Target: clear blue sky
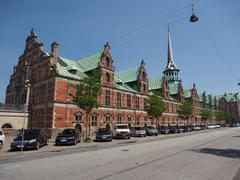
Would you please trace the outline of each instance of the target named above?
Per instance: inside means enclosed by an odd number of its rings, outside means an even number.
[[[43,42],[45,50],[49,52],[51,41],[56,40],[60,46],[59,52],[61,56],[72,59],[77,59],[98,52],[103,49],[104,42],[109,41],[115,65],[117,71],[138,66],[143,58],[147,67],[147,71],[150,78],[161,75],[166,65],[167,47],[167,22],[169,20],[172,39],[175,62],[180,70],[180,75],[185,89],[191,88],[193,83],[196,83],[199,93],[205,90],[208,94],[218,95],[227,92],[236,92],[240,88],[236,85],[240,77],[239,73],[240,35],[240,13],[239,9],[240,5],[240,0],[171,0],[167,1],[159,0],[123,0],[119,1],[107,0],[74,0],[70,1],[62,0],[44,0],[38,1],[28,0],[14,0],[10,1],[6,0],[1,0],[0,6],[0,102],[4,102],[5,96],[5,90],[8,83],[14,66],[18,63],[18,58],[23,52],[25,45],[25,40],[30,31],[32,25],[38,35],[39,41]],[[190,4],[194,2],[196,11],[200,19],[198,23],[189,23],[189,17],[191,13],[191,8]]]

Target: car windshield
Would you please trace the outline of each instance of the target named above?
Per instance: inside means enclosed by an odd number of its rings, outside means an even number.
[[[143,130],[145,128],[141,127],[135,127],[135,130]]]
[[[29,140],[37,138],[39,135],[39,131],[29,131],[25,130],[24,133],[24,140]],[[15,139],[16,140],[22,140],[22,133],[23,135],[22,131]]]
[[[148,129],[156,129],[152,126],[148,126]]]
[[[168,129],[168,126],[163,126],[160,128],[164,129]]]
[[[128,129],[128,126],[126,125],[117,125],[116,128],[119,129]]]
[[[108,133],[110,131],[108,129],[104,128],[100,129],[98,129],[98,133]]]
[[[62,133],[63,134],[67,134],[65,135],[71,134],[75,134],[75,129],[64,129]]]

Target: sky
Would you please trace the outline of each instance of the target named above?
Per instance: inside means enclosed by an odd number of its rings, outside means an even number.
[[[26,38],[29,34],[32,27],[33,27],[38,36],[38,40],[44,44],[44,50],[50,52],[50,44],[55,40],[59,45],[59,54],[63,57],[74,60],[102,51],[104,44],[108,41],[111,47],[111,52],[116,70],[118,71],[139,66],[143,58],[146,65],[148,76],[150,79],[157,76],[161,76],[166,66],[167,60],[167,22],[169,22],[175,63],[180,70],[180,77],[183,83],[184,89],[190,89],[195,82],[199,93],[206,91],[207,94],[217,95],[221,95],[225,93],[238,92],[240,87],[237,84],[240,79],[239,68],[240,38],[239,34],[240,30],[239,12],[240,0],[170,0],[166,1],[162,0],[90,0],[73,0],[69,1],[63,0],[43,0],[39,1],[29,0],[0,0],[0,102],[5,102],[5,92],[13,70],[13,66],[17,64],[19,56],[23,53]],[[195,23],[190,23],[189,18],[191,14],[191,4],[194,3],[194,10],[200,20]]]

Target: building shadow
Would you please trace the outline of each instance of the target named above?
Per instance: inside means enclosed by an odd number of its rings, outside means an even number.
[[[240,136],[233,136],[231,137],[236,137],[240,138]]]
[[[209,154],[219,156],[231,158],[240,158],[240,150],[234,149],[223,149],[207,148],[203,148],[199,149],[193,150],[192,151],[200,153]]]

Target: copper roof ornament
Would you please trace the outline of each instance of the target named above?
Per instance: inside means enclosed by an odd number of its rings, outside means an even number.
[[[193,4],[191,5],[192,7],[192,14],[190,18],[190,22],[194,23],[195,22],[199,20],[199,18],[195,15],[194,11]]]

